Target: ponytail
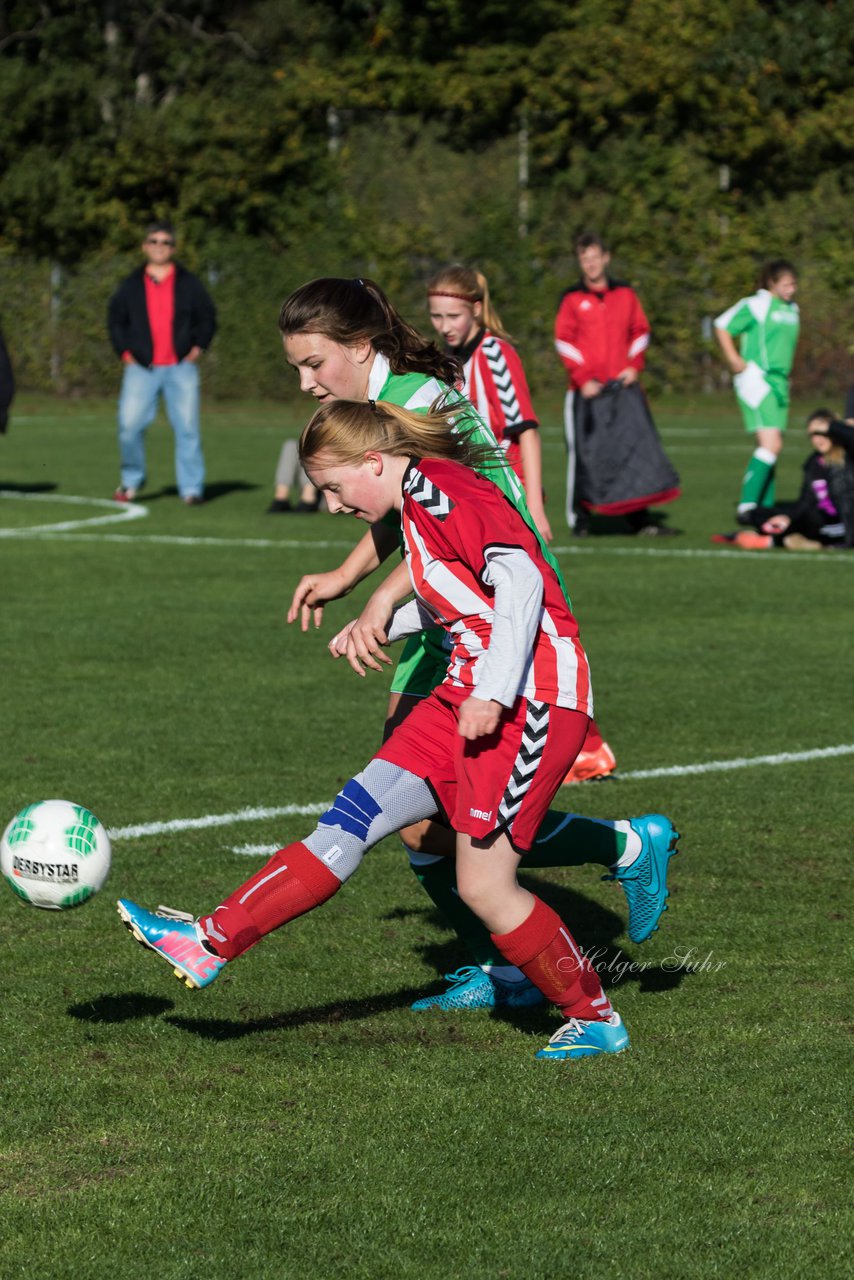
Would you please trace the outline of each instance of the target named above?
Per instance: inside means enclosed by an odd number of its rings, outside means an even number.
[[[456,386],[462,381],[462,369],[455,358],[441,351],[435,343],[425,338],[403,319],[377,284],[368,278],[319,278],[299,288],[286,299],[280,310],[279,327],[283,337],[301,333],[317,333],[340,345],[347,346],[366,341],[387,359],[393,374],[420,373],[433,377],[450,388]]]
[[[400,457],[443,458],[477,469],[506,465],[506,457],[500,448],[471,438],[478,428],[469,402],[440,397],[426,413],[416,413],[386,401],[333,401],[319,408],[305,428],[299,442],[300,461],[304,465],[323,454],[332,458],[335,465],[352,466],[360,464],[366,451],[377,451]]]

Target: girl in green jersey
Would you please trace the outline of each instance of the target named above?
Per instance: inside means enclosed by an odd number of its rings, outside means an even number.
[[[736,514],[741,523],[750,523],[750,515],[757,506],[773,506],[775,495],[775,471],[787,424],[789,404],[789,378],[799,334],[799,311],[794,299],[797,288],[797,273],[790,262],[780,259],[767,263],[762,272],[760,289],[755,295],[742,299],[717,317],[714,323],[716,336],[734,378],[734,387],[746,430],[754,435],[756,444],[743,480]]]
[[[495,437],[456,389],[462,372],[457,362],[405,322],[378,286],[368,279],[322,278],[299,288],[282,306],[279,322],[287,360],[298,373],[301,390],[320,404],[339,399],[385,401],[424,413],[440,398],[456,395],[473,440],[495,447]],[[678,837],[670,821],[660,815],[603,823],[550,810],[526,861],[527,867],[600,863],[622,884],[629,904],[629,937],[642,942],[654,932],[667,901],[666,870]],[[416,875],[439,910],[465,942],[475,963],[449,976],[449,991],[417,1001],[414,1008],[522,1007],[539,1002],[540,994],[496,952],[488,933],[456,894],[453,858],[454,833],[436,821],[424,821],[400,832]],[[400,545],[399,519],[377,522],[338,567],[330,572],[306,574],[296,587],[288,613],[288,622],[300,620],[303,631],[320,625],[325,604],[346,595],[393,553],[398,563],[372,596],[358,619],[330,642],[332,656],[345,656],[359,675],[389,661],[382,647],[386,640],[385,627],[394,605],[412,592],[406,566],[397,556]],[[389,701],[386,734],[445,676],[448,658],[439,629],[409,640],[396,670]],[[499,460],[486,471],[536,532],[518,476]],[[560,577],[556,561],[541,540],[543,552]]]

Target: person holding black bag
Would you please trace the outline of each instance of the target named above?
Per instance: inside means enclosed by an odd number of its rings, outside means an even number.
[[[653,519],[649,507],[670,502],[679,496],[679,478],[663,450],[639,382],[651,328],[635,291],[629,285],[606,274],[611,254],[597,235],[585,234],[575,244],[582,277],[562,295],[555,325],[555,346],[568,373],[569,385],[565,403],[565,431],[568,450],[566,520],[577,537],[588,533],[590,513],[626,517],[633,533],[656,536],[671,535],[677,532]]]

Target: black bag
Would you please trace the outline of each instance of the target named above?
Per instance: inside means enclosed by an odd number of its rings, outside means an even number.
[[[587,509],[601,514],[617,516],[675,500],[680,494],[678,474],[665,454],[641,387],[636,384],[626,386],[613,380],[595,397],[585,400],[576,392],[577,413],[575,438],[578,471],[577,499]]]

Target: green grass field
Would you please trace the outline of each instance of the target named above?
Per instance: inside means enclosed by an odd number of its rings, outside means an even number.
[[[0,1157],[0,1274],[5,1277],[181,1277],[547,1278],[651,1280],[849,1275],[844,1241],[850,1218],[846,1155],[850,940],[848,863],[854,819],[848,662],[854,556],[738,552],[710,546],[709,534],[728,528],[747,447],[730,400],[663,401],[654,407],[666,446],[683,478],[684,496],[668,515],[684,536],[655,543],[608,535],[572,545],[562,518],[563,457],[557,404],[545,412],[544,459],[556,542],[592,662],[599,723],[619,757],[618,780],[561,791],[558,805],[603,818],[664,810],[684,833],[662,929],[640,948],[627,941],[623,895],[592,868],[531,873],[526,881],[562,912],[595,960],[632,1036],[632,1051],[613,1059],[542,1065],[532,1055],[561,1019],[552,1013],[415,1015],[408,1004],[467,959],[420,891],[395,840],[379,846],[331,904],[264,942],[203,993],[188,993],[121,928],[113,902],[120,895],[201,912],[262,864],[257,848],[298,839],[312,824],[298,813],[250,819],[245,809],[321,806],[370,756],[380,737],[388,678],[358,680],[323,647],[361,596],[329,609],[321,634],[303,635],[283,622],[291,591],[303,571],[334,566],[361,530],[343,518],[266,515],[281,436],[301,424],[301,408],[245,403],[204,408],[210,503],[186,510],[174,495],[170,432],[161,418],[151,432],[145,518],[58,528],[116,513],[98,505],[118,482],[112,403],[20,397],[0,455],[3,652],[1,826],[28,801],[60,795],[91,807],[114,833],[112,877],[97,899],[65,914],[33,910],[1,888],[3,1109]],[[806,447],[799,428],[791,433],[778,492],[794,496]],[[791,762],[749,763],[790,752]]]

